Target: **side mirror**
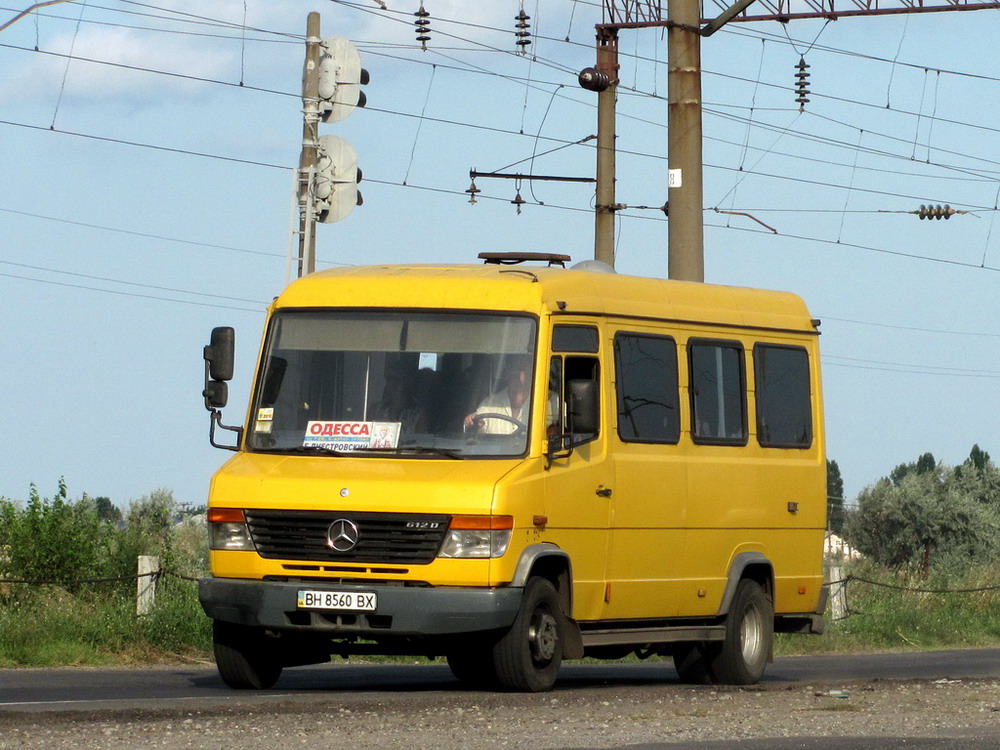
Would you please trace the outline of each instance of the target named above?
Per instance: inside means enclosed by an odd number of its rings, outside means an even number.
[[[212,330],[210,345],[204,348],[204,359],[208,362],[210,379],[217,381],[227,381],[233,378],[234,367],[235,333],[233,327],[217,327]]]
[[[597,380],[570,380],[567,384],[567,416],[568,428],[572,434],[593,434],[599,431],[599,389]]]
[[[226,426],[221,421],[221,410],[228,402],[228,381],[232,379],[234,371],[235,333],[233,327],[218,327],[213,329],[209,345],[204,347],[203,354],[205,369],[203,395],[206,409],[211,411],[210,442],[213,446],[230,450],[238,450],[238,443],[242,436],[242,428]],[[237,433],[237,446],[218,444],[215,439],[215,430],[217,425],[221,428]]]
[[[228,386],[226,382],[209,380],[206,384],[203,393],[207,409],[220,409],[226,406],[228,402]]]

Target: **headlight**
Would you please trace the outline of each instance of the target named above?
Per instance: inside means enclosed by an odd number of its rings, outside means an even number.
[[[208,512],[209,544],[211,550],[223,550],[251,551],[255,549],[242,509],[212,508]]]
[[[513,526],[513,516],[454,516],[448,530],[438,556],[445,558],[495,558],[503,556],[506,552],[510,542]]]

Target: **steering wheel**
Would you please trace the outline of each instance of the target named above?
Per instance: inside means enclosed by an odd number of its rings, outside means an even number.
[[[474,416],[476,420],[483,419],[496,419],[507,422],[514,425],[516,429],[511,435],[519,435],[527,429],[527,424],[515,418],[508,415],[497,413],[485,412],[483,413],[478,413]]]

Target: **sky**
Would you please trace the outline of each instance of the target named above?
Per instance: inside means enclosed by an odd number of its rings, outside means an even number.
[[[577,86],[577,72],[595,62],[594,25],[602,21],[599,0],[423,0],[433,29],[426,51],[416,42],[413,21],[420,0],[152,0],[76,0],[39,9],[0,31],[0,298],[2,309],[0,496],[24,501],[33,483],[48,497],[64,477],[71,496],[105,496],[122,506],[162,487],[192,506],[205,503],[210,476],[230,455],[208,445],[209,416],[202,401],[203,348],[214,325],[237,329],[237,366],[225,422],[243,421],[266,306],[292,278],[293,176],[302,137],[301,82],[307,12],[321,13],[323,35],[351,38],[371,75],[366,108],[320,132],[348,139],[359,155],[364,203],[341,222],[317,227],[317,268],[373,263],[475,262],[480,251],[530,250],[593,258],[593,186],[584,184],[479,179],[478,202],[468,203],[470,169],[592,178],[595,167],[596,95]],[[995,226],[1000,182],[1000,18],[994,10],[730,25],[703,42],[705,278],[712,283],[794,291],[821,321],[828,456],[840,466],[848,500],[897,466],[929,451],[948,466],[962,463],[975,443],[1000,459],[996,390],[1000,380],[1000,227]],[[632,207],[618,214],[616,267],[620,273],[667,277],[666,168],[666,41],[660,29],[621,31],[617,200]],[[531,18],[532,45],[518,55],[513,18],[523,6]],[[809,101],[800,112],[793,85],[800,57],[809,65]],[[941,203],[963,211],[947,220],[921,220],[911,211]],[[0,27],[32,4],[27,0],[0,0]]]

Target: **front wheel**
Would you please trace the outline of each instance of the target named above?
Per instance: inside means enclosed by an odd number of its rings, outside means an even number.
[[[215,620],[213,624],[213,643],[215,659],[219,673],[226,685],[234,689],[268,689],[276,683],[282,671],[282,666],[275,656],[275,647],[261,629]]]
[[[498,641],[493,648],[494,664],[499,685],[509,690],[524,692],[537,692],[550,690],[554,684],[561,665],[564,639],[564,621],[558,593],[550,581],[540,577],[531,577],[525,587],[520,608],[512,626]]]
[[[738,584],[728,613],[725,639],[713,649],[710,668],[714,682],[721,684],[740,685],[754,684],[761,679],[771,654],[774,618],[772,602],[761,586],[753,580],[745,579]]]

